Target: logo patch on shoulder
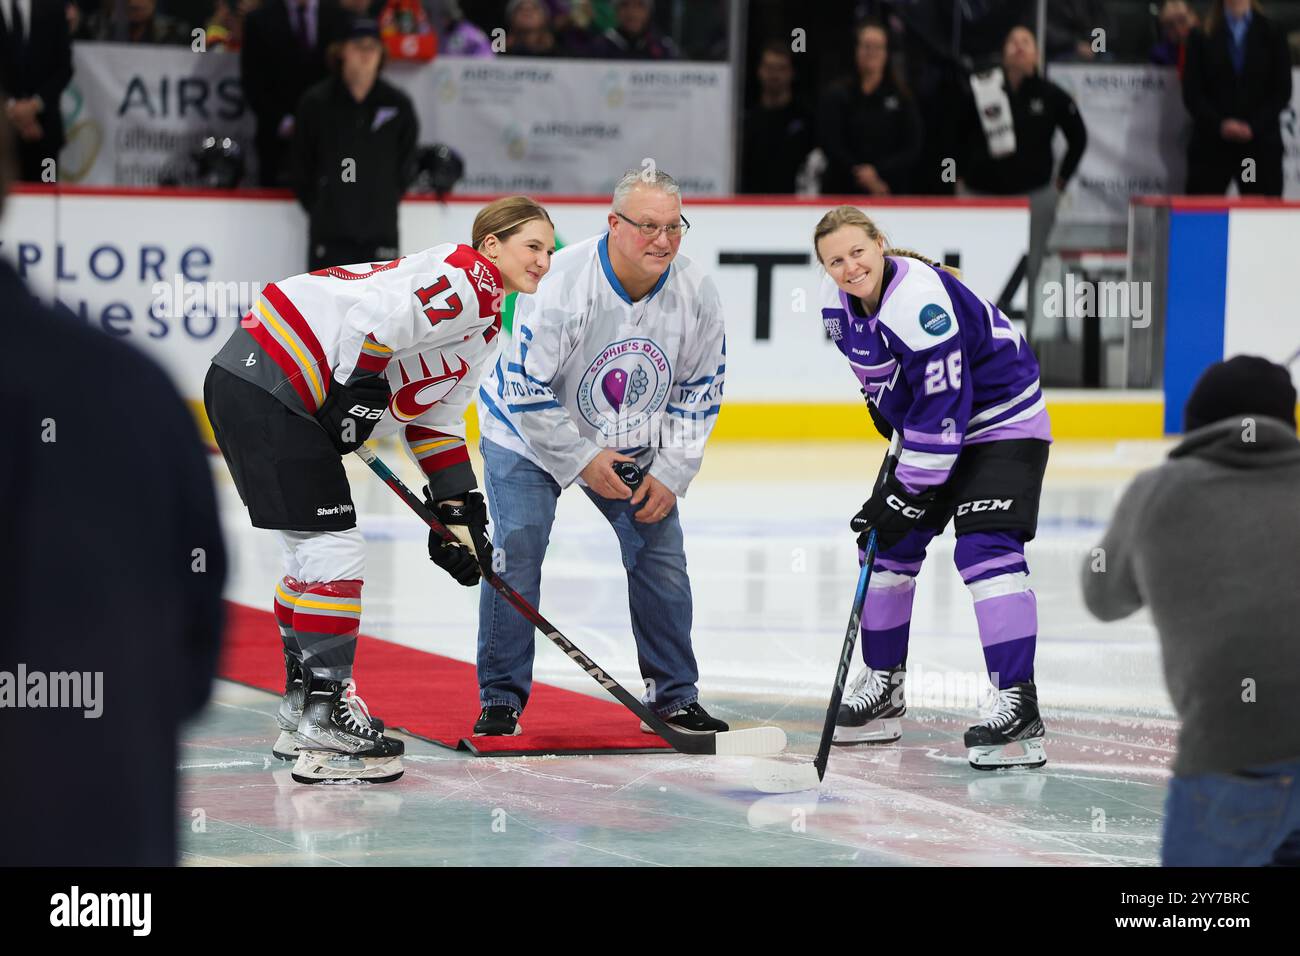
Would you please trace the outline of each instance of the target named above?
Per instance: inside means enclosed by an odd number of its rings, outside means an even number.
[[[823,322],[827,334],[832,340],[837,342],[841,340],[843,336],[843,319],[844,313],[832,310],[823,310]]]
[[[931,303],[925,306],[920,310],[919,317],[920,324],[924,331],[933,336],[941,336],[948,332],[952,326],[952,320],[948,313],[940,305]]]

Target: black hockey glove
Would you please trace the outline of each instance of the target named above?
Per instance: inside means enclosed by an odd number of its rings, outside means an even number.
[[[931,491],[916,495],[905,490],[891,471],[880,484],[851,521],[850,526],[853,531],[859,533],[858,546],[865,550],[869,531],[874,528],[877,534],[877,551],[883,551],[900,541],[923,518],[934,499],[935,493]]]
[[[892,426],[884,417],[876,406],[866,395],[865,389],[863,395],[867,405],[872,422],[879,434],[887,440],[892,440],[894,434],[894,430]]]
[[[431,530],[428,543],[430,559],[464,586],[472,586],[478,583],[483,569],[491,570],[493,552],[487,530],[488,518],[483,496],[475,491],[463,494],[464,504],[454,504],[450,502],[433,503],[426,487],[425,492],[426,500],[444,525],[458,538],[461,544],[446,543],[441,536]]]
[[[349,385],[341,384],[336,380],[331,383],[330,391],[315,417],[341,455],[352,452],[366,441],[386,408],[390,397],[389,385],[383,376],[363,378]]]

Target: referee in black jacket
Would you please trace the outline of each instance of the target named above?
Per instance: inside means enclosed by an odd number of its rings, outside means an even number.
[[[415,176],[418,124],[410,98],[378,76],[385,56],[375,20],[362,18],[353,20],[332,60],[332,75],[304,92],[296,113],[292,181],[297,197],[310,218],[308,270],[354,263],[391,260],[399,255],[398,210],[400,199]]]

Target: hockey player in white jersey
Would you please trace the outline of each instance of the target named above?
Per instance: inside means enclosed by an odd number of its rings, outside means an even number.
[[[725,732],[727,724],[708,715],[698,702],[698,671],[691,643],[692,600],[677,505],[700,466],[703,447],[720,408],[725,368],[724,326],[720,298],[711,277],[678,251],[689,224],[681,214],[680,191],[669,175],[636,170],[625,175],[616,187],[606,233],[562,249],[537,295],[519,301],[510,338],[478,393],[486,487],[492,511],[495,547],[505,551],[505,577],[531,604],[539,603],[541,569],[560,491],[576,481],[615,529],[627,576],[632,626],[650,709],[685,732]],[[494,588],[481,587],[478,668],[482,711],[474,730],[476,735],[514,735],[532,687],[533,627],[511,610]],[[634,493],[615,473],[616,464],[639,464],[645,478]]]
[[[370,718],[352,680],[366,554],[341,457],[369,439],[397,433],[426,478],[425,498],[462,543],[453,546],[430,534],[430,558],[464,586],[475,585],[491,559],[485,506],[466,450],[464,412],[483,373],[498,352],[503,297],[510,292],[532,293],[549,268],[555,233],[546,209],[524,196],[497,200],[480,211],[473,225],[472,245],[446,243],[388,262],[327,268],[269,284],[214,361],[205,382],[205,404],[219,445],[255,527],[276,530],[282,543],[286,572],[275,588],[275,612],[283,642],[287,684],[278,717],[281,733],[273,749],[278,758],[297,758],[292,777],[300,782],[345,779],[385,782],[401,776],[402,742],[384,736],[382,722]]]

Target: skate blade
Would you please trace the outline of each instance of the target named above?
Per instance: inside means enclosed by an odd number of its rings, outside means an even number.
[[[1022,741],[1014,741],[1007,744],[976,747],[969,748],[968,761],[973,768],[981,770],[992,770],[1017,767],[1028,768],[1037,768],[1045,765],[1046,759],[1042,738],[1030,738]]]
[[[901,721],[898,717],[869,722],[861,727],[835,726],[832,743],[839,745],[849,745],[863,743],[886,743],[898,740],[901,736]]]
[[[292,772],[292,777],[296,782],[304,784],[327,783],[384,783],[398,780],[404,772],[401,756],[385,758],[362,758],[346,754],[301,750]]]
[[[297,759],[300,749],[294,737],[294,732],[282,731],[273,745],[272,752],[275,757],[281,760],[291,761]]]

